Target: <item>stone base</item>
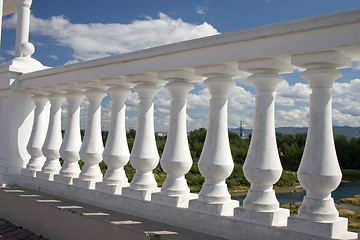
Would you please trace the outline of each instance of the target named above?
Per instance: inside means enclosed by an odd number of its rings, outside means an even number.
[[[340,217],[334,221],[314,221],[310,219],[305,219],[298,216],[293,216],[288,218],[288,229],[292,231],[310,234],[311,235],[329,238],[334,238],[342,236],[348,232],[348,219]]]
[[[78,178],[74,179],[73,180],[73,185],[77,187],[88,189],[95,189],[96,183],[99,181],[93,180],[85,180]]]
[[[239,208],[234,209],[234,217],[242,220],[260,224],[270,226],[287,226],[287,220],[290,215],[290,211],[287,209],[280,208],[273,212],[258,212],[252,209],[248,209],[243,207],[239,207]]]
[[[107,184],[103,182],[97,182],[95,187],[97,191],[113,194],[122,194],[122,189],[125,187],[129,187],[130,184]]]
[[[212,204],[200,201],[198,199],[194,200],[190,200],[189,203],[189,209],[190,209],[197,212],[205,213],[213,215],[229,216],[233,216],[234,214],[234,208],[236,208],[240,206],[239,201],[233,200],[223,203],[212,203]]]
[[[160,188],[149,189],[145,190],[135,190],[129,187],[122,189],[122,196],[124,196],[128,198],[131,198],[141,200],[151,201],[151,195],[154,193],[160,192]]]
[[[38,172],[40,171],[26,169],[22,169],[21,171],[21,175],[33,177],[36,177],[37,172]]]
[[[45,180],[52,181],[54,180],[54,177],[55,173],[51,173],[37,172],[36,175],[37,178]]]
[[[192,200],[197,199],[198,197],[198,195],[192,193],[183,195],[175,196],[169,196],[160,192],[158,193],[154,193],[151,198],[151,201],[159,204],[177,207],[180,208],[188,208],[189,206],[189,201]]]
[[[59,175],[55,175],[54,178],[54,182],[63,183],[63,184],[72,185],[73,183],[73,179],[75,178],[71,177],[68,177]]]

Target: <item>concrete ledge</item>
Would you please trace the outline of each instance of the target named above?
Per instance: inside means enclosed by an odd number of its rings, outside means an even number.
[[[131,240],[166,239],[170,240],[191,239],[204,239],[215,240],[220,238],[156,222],[125,214],[116,213],[112,211],[73,201],[36,191],[16,186],[0,188],[0,216],[14,223],[46,237],[50,239],[75,239],[79,240],[102,239],[127,239]]]

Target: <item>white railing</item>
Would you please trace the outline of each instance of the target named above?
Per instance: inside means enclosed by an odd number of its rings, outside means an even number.
[[[146,50],[48,69],[29,56],[34,52],[30,43],[23,37],[18,55],[13,61],[0,65],[0,134],[1,138],[0,155],[0,178],[3,184],[16,184],[76,200],[231,239],[321,239],[326,238],[357,239],[357,234],[347,231],[347,219],[340,218],[330,194],[340,184],[341,174],[333,141],[330,90],[334,81],[342,75],[337,69],[349,67],[351,60],[360,59],[360,9],[341,13],[274,25],[163,46]],[[307,192],[298,215],[289,217],[289,210],[280,208],[273,187],[281,175],[282,169],[275,140],[274,110],[276,87],[283,79],[280,74],[291,72],[294,65],[305,69],[301,76],[307,80],[311,89],[309,129],[305,149],[298,172],[299,181]],[[252,185],[242,207],[239,202],[231,199],[225,181],[232,171],[234,166],[230,150],[227,132],[227,94],[235,84],[232,78],[240,75],[244,72],[250,73],[249,81],[253,83],[257,92],[253,133],[249,150],[243,169],[246,177]],[[190,193],[184,175],[189,171],[192,161],[187,142],[186,115],[186,96],[192,88],[191,82],[204,78],[203,84],[211,93],[208,131],[198,167],[206,180],[199,195]],[[172,97],[169,129],[166,145],[160,163],[167,175],[163,188],[158,188],[152,172],[159,162],[154,133],[153,100],[158,90],[157,85],[164,82]],[[128,150],[125,128],[125,101],[131,87],[139,96],[137,133],[131,155]],[[108,139],[104,148],[101,135],[101,101],[105,95],[105,90],[112,98],[111,126]],[[80,105],[85,97],[89,101],[85,135],[82,142],[80,135]],[[68,103],[65,133],[63,140],[61,134],[61,106],[65,99]],[[123,167],[129,161],[136,170],[134,178],[129,185]],[[108,167],[104,178],[98,165],[103,159]],[[85,163],[81,171],[78,164],[80,159]],[[60,156],[65,161],[61,168],[59,161]]]

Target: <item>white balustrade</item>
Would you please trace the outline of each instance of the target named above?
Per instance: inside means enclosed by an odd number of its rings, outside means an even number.
[[[51,105],[50,110],[50,115],[48,128],[47,133],[44,144],[42,148],[42,152],[46,158],[46,160],[40,172],[37,173],[37,177],[44,179],[51,180],[51,182],[54,178],[54,174],[58,174],[61,167],[59,159],[60,155],[59,150],[62,143],[61,122],[61,106],[64,100],[65,100],[61,93],[55,92],[48,95],[47,96]]]
[[[102,182],[98,182],[96,185],[96,189],[100,191],[112,193],[121,194],[122,187],[128,187],[129,185],[128,180],[125,173],[124,166],[128,163],[130,154],[127,142],[125,122],[125,101],[127,97],[131,92],[129,89],[130,84],[125,82],[124,78],[116,78],[112,79],[103,80],[104,83],[112,87],[107,90],[112,99],[111,124],[103,155],[103,159],[107,166],[107,170]]]
[[[60,171],[59,175],[55,175],[54,180],[60,182],[68,184],[72,184],[74,178],[78,178],[81,171],[78,162],[80,158],[79,152],[82,144],[81,138],[80,127],[80,105],[84,98],[84,96],[80,90],[76,91],[76,86],[72,86],[73,90],[63,89],[68,92],[65,95],[68,104],[67,111],[66,125],[65,129],[64,138],[59,151],[62,158],[64,162]]]
[[[240,206],[238,201],[232,200],[225,181],[230,175],[233,169],[234,165],[231,153],[228,136],[227,113],[227,109],[228,101],[227,97],[228,93],[235,83],[231,78],[235,76],[240,75],[235,66],[227,65],[215,65],[196,68],[195,74],[207,77],[203,84],[209,89],[211,95],[210,104],[208,129],[203,149],[198,163],[201,174],[205,177],[205,181],[199,194],[198,199],[190,201],[189,205],[190,209],[216,215],[232,216],[234,208]]]
[[[189,171],[192,165],[192,160],[189,148],[187,136],[186,117],[186,97],[188,93],[193,87],[189,82],[197,79],[194,74],[188,71],[176,70],[175,71],[171,71],[159,73],[159,78],[169,81],[165,86],[172,96],[170,118],[169,128],[167,136],[167,140],[165,146],[160,162],[163,169],[167,176],[161,189],[161,193],[156,193],[152,195],[152,201],[179,207],[188,207],[189,200],[197,198],[197,195],[191,194],[184,175]]]
[[[255,103],[255,116],[251,140],[248,152],[243,167],[243,171],[246,179],[252,184],[243,203],[243,207],[235,209],[235,217],[254,222],[267,225],[280,226],[286,226],[289,213],[289,209],[280,209],[278,200],[277,200],[272,186],[280,179],[282,172],[282,168],[278,152],[276,141],[274,117],[275,95],[275,90],[277,86],[283,79],[278,73],[283,72],[292,72],[292,65],[287,62],[281,61],[277,59],[258,59],[260,60],[241,62],[239,64],[239,69],[253,74],[248,77],[248,81],[252,82],[258,94]]]
[[[334,51],[324,51],[326,52],[312,53],[292,56],[292,64],[307,69],[300,75],[308,81],[312,92],[310,96],[310,110],[308,132],[304,151],[297,174],[301,184],[306,191],[306,195],[299,210],[299,215],[289,218],[289,226],[292,230],[304,232],[324,237],[335,237],[347,232],[347,218],[340,218],[330,193],[337,188],[341,181],[342,176],[337,157],[334,143],[332,127],[332,96],[329,92],[335,80],[341,77],[341,73],[335,68],[348,67],[350,64],[350,59],[345,56]]]
[[[159,82],[153,74],[145,74],[141,75],[128,76],[126,81],[138,84],[134,88],[140,100],[138,108],[138,119],[135,140],[130,156],[130,163],[136,170],[136,171],[130,184],[130,188],[123,188],[123,196],[145,200],[150,200],[152,193],[160,191],[152,171],[159,164],[159,156],[156,145],[154,127],[154,106],[153,99],[159,88],[155,85]]]
[[[94,83],[91,83],[88,85],[84,85],[84,87],[90,86],[84,93],[89,102],[87,110],[87,121],[84,138],[80,150],[80,154],[81,160],[85,163],[79,176],[79,178],[73,179],[73,184],[77,186],[90,189],[94,189],[96,182],[102,181],[103,176],[99,164],[102,160],[102,155],[104,148],[101,131],[101,107],[100,103],[105,96],[104,88],[101,88],[101,86],[92,86],[98,84]]]
[[[22,169],[22,173],[23,175],[35,177],[36,176],[36,172],[41,171],[46,159],[42,151],[42,147],[44,143],[46,137],[48,125],[48,119],[49,121],[48,112],[46,106],[48,102],[47,97],[43,94],[36,92],[31,98],[35,104],[34,114],[34,118],[32,130],[28,145],[27,146],[27,150],[31,157],[27,165],[26,164],[26,169]]]

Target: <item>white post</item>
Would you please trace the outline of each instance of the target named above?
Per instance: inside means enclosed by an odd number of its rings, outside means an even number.
[[[73,184],[76,186],[85,188],[90,189],[95,189],[96,182],[102,181],[103,176],[101,172],[99,164],[102,160],[102,155],[104,148],[101,131],[101,107],[100,103],[105,96],[104,88],[97,88],[91,87],[84,93],[88,100],[89,101],[87,119],[87,123],[83,140],[80,150],[80,154],[81,160],[85,163],[80,174],[79,178],[73,180]]]
[[[37,173],[37,177],[48,180],[52,181],[54,178],[54,174],[58,174],[61,167],[59,159],[60,155],[59,150],[62,142],[61,123],[61,106],[64,100],[63,94],[59,93],[52,93],[47,96],[51,104],[50,111],[50,116],[47,134],[45,140],[44,144],[42,148],[43,153],[46,158],[46,161],[41,171]]]
[[[133,147],[130,156],[130,161],[132,165],[136,170],[136,172],[130,184],[130,188],[123,188],[123,195],[128,197],[145,200],[151,200],[151,194],[160,191],[158,187],[152,171],[159,163],[159,156],[156,145],[154,129],[154,106],[153,99],[158,90],[156,85],[157,81],[153,75],[148,74],[136,75],[127,77],[128,82],[138,83],[134,88],[138,95],[140,100],[138,110],[138,117],[137,130]]]
[[[72,184],[74,178],[78,178],[81,171],[78,162],[80,158],[79,152],[82,144],[81,138],[80,127],[80,105],[84,98],[83,92],[72,90],[66,89],[67,93],[65,95],[68,104],[67,111],[67,117],[64,138],[59,151],[61,157],[64,161],[63,165],[59,173],[59,175],[55,175],[54,181],[68,184]]]
[[[103,80],[104,83],[112,87],[107,90],[112,99],[111,124],[105,148],[103,154],[103,158],[108,168],[102,182],[98,182],[96,185],[96,189],[103,192],[117,194],[121,194],[123,187],[128,187],[129,185],[128,180],[125,173],[124,166],[128,163],[130,154],[127,142],[125,120],[125,101],[127,97],[131,92],[129,89],[129,84],[125,83],[125,79],[113,79]]]
[[[33,126],[29,142],[27,146],[27,150],[31,157],[26,167],[26,169],[22,169],[22,175],[36,177],[36,172],[40,171],[43,166],[46,159],[42,151],[42,147],[46,137],[48,126],[48,118],[49,120],[48,112],[46,108],[48,101],[45,94],[34,93],[33,97],[31,97],[35,104],[34,117]]]
[[[1,47],[1,39],[2,25],[3,10],[3,0],[0,0],[0,49]]]
[[[20,48],[22,43],[28,42],[29,38],[30,17],[30,9],[32,2],[32,0],[17,0],[17,20],[16,35],[15,54],[15,58],[18,57],[23,57],[23,55]]]
[[[279,208],[279,204],[272,186],[280,179],[282,172],[282,168],[277,148],[276,139],[274,118],[275,96],[275,90],[277,86],[284,79],[278,74],[281,72],[292,72],[292,66],[290,63],[281,61],[276,59],[260,59],[255,61],[239,62],[239,69],[253,73],[247,80],[253,83],[258,94],[255,103],[255,116],[251,141],[247,156],[243,167],[244,175],[251,185],[242,207],[235,209],[235,217],[261,224],[275,226],[286,226],[289,214],[289,210]]]
[[[234,165],[231,153],[228,136],[227,113],[227,109],[228,101],[227,97],[228,93],[235,83],[231,78],[238,73],[236,66],[220,65],[213,65],[194,69],[196,74],[207,77],[203,84],[209,89],[211,95],[210,104],[208,129],[203,149],[199,161],[199,169],[201,173],[205,178],[205,182],[200,192],[197,200],[191,200],[188,207],[195,211],[202,211],[210,214],[217,215],[232,216],[234,208],[240,206],[238,201],[232,200],[225,181],[230,175],[233,169]]]
[[[171,106],[169,130],[168,131],[166,144],[160,161],[162,167],[167,176],[163,185],[160,193],[156,193],[152,195],[152,201],[173,206],[188,208],[189,200],[197,198],[197,194],[191,194],[184,175],[189,171],[192,165],[192,160],[189,148],[187,136],[186,117],[186,97],[188,93],[194,87],[188,82],[196,79],[191,72],[180,70],[175,70],[159,73],[159,78],[170,81],[165,86],[169,91],[172,97]]]
[[[309,124],[307,138],[303,155],[297,174],[301,184],[306,190],[306,195],[300,208],[299,209],[299,216],[289,217],[288,226],[292,231],[298,231],[329,238],[334,238],[347,232],[347,218],[340,218],[330,193],[335,190],[340,183],[342,175],[339,165],[336,153],[333,136],[332,125],[332,107],[330,90],[335,80],[342,75],[336,68],[350,66],[350,60],[346,57],[334,51],[325,51],[327,52],[312,53],[293,56],[292,63],[306,69],[301,76],[308,81],[313,93],[310,96],[310,107]]]

